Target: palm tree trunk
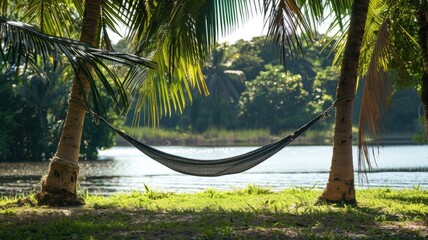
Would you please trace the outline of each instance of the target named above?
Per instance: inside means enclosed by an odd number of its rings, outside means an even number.
[[[428,139],[428,21],[427,17],[428,17],[427,9],[428,5],[426,1],[422,1],[418,15],[419,33],[418,32],[419,38],[419,43],[421,47],[423,59],[423,69],[422,84],[421,101],[423,105],[424,109],[424,123],[425,135]]]
[[[333,153],[331,166],[327,185],[320,199],[330,202],[338,202],[343,201],[351,203],[355,203],[354,175],[352,149],[352,117],[354,97],[356,89],[357,75],[357,71],[362,39],[363,38],[369,0],[360,0],[353,3],[351,20],[348,32],[348,37],[345,49],[341,72],[336,95],[338,101],[336,105],[335,123],[333,145]]]
[[[59,205],[64,204],[68,205],[75,204],[82,204],[83,202],[77,198],[76,191],[76,186],[79,169],[78,161],[83,127],[86,109],[79,103],[84,102],[89,90],[89,84],[82,72],[77,72],[73,82],[67,114],[55,156],[53,158],[50,164],[48,174],[42,178],[42,193],[38,194],[39,198],[39,204],[48,205]],[[85,11],[82,25],[80,41],[85,42],[93,46],[95,46],[98,39],[98,35],[100,23],[101,0],[87,0],[85,3]]]

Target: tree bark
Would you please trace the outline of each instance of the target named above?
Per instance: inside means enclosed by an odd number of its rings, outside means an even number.
[[[86,110],[81,104],[88,95],[89,87],[89,83],[82,72],[76,71],[72,87],[67,114],[56,153],[50,164],[48,174],[42,178],[41,184],[42,186],[42,191],[39,195],[39,204],[46,205],[62,205],[83,204],[83,201],[78,199],[76,193],[77,179],[79,172],[79,167],[78,163],[82,133]],[[85,10],[82,25],[80,41],[85,42],[92,46],[96,45],[98,39],[98,35],[100,24],[101,4],[101,0],[87,0],[85,3]]]
[[[425,137],[428,138],[428,18],[427,20],[428,15],[427,8],[428,8],[428,4],[426,1],[422,1],[418,14],[418,21],[419,29],[418,33],[419,37],[419,43],[421,47],[423,63],[423,73],[421,81],[422,81],[421,100],[424,110],[424,123]]]
[[[341,202],[356,203],[355,195],[353,162],[352,145],[352,119],[353,105],[356,88],[358,63],[359,59],[362,40],[364,33],[365,23],[369,4],[369,0],[360,0],[353,3],[351,18],[348,33],[348,37],[345,49],[336,96],[338,100],[336,104],[335,125],[334,130],[333,149],[333,153],[328,182],[323,194],[320,198],[328,202]]]

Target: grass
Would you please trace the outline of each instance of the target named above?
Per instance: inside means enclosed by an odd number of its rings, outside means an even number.
[[[30,196],[24,200],[4,198],[0,200],[0,239],[282,239],[286,238],[309,239],[427,239],[428,191],[418,188],[405,190],[377,189],[361,190],[357,192],[358,206],[316,205],[317,199],[321,192],[313,189],[289,189],[279,192],[275,192],[255,186],[249,186],[245,189],[230,191],[219,191],[212,189],[193,194],[183,194],[155,191],[147,187],[145,192],[132,192],[105,197],[85,194],[86,205],[82,207],[47,208],[34,206],[34,198]]]

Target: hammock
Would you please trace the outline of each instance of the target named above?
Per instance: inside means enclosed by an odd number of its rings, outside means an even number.
[[[241,155],[215,160],[205,160],[193,159],[174,155],[158,150],[143,143],[126,134],[112,125],[102,117],[97,117],[110,127],[123,138],[132,145],[151,158],[173,170],[184,174],[198,176],[219,176],[243,172],[261,163],[282,149],[295,139],[319,120],[325,117],[333,106],[332,106],[304,125],[293,133],[275,142],[266,145]]]

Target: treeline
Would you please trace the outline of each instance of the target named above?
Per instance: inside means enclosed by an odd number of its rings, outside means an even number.
[[[296,129],[322,111],[333,104],[340,71],[339,67],[332,65],[334,56],[330,49],[334,42],[327,44],[330,40],[320,35],[314,44],[301,46],[303,54],[296,54],[292,55],[290,51],[285,52],[284,62],[280,62],[277,47],[266,43],[263,37],[257,37],[249,41],[240,40],[233,44],[224,43],[217,46],[214,50],[203,71],[210,94],[206,96],[198,93],[193,94],[194,98],[184,110],[182,114],[178,113],[170,117],[166,117],[161,120],[160,127],[196,133],[201,133],[211,129],[225,129],[229,130],[244,129],[268,129],[271,134],[278,134],[285,131]],[[384,125],[385,133],[401,133],[405,132],[412,135],[423,131],[422,126],[418,119],[421,113],[420,98],[416,90],[408,88],[398,88],[398,82],[394,83],[395,76],[391,73],[391,83],[396,92],[393,96],[391,108],[385,114]],[[358,124],[361,93],[359,88],[355,102],[354,123]],[[332,129],[333,121],[321,121],[311,129],[327,130]],[[131,111],[126,120],[126,125],[131,125],[134,116]]]
[[[321,36],[314,44],[302,46],[303,55],[285,51],[284,62],[280,62],[278,49],[273,45],[266,44],[262,37],[254,38],[250,41],[240,40],[233,44],[221,43],[214,49],[203,70],[210,96],[204,96],[203,92],[194,94],[193,99],[182,112],[161,118],[160,127],[193,133],[200,133],[214,129],[230,130],[245,129],[268,129],[271,134],[278,134],[299,127],[333,103],[340,69],[332,65],[333,57],[330,47],[325,45],[329,40]],[[68,66],[47,72],[47,78],[41,78],[37,73],[28,73],[17,76],[12,68],[0,76],[0,161],[36,161],[49,159],[55,151],[67,109],[67,103],[72,74]],[[392,108],[385,117],[384,128],[387,132],[406,132],[414,134],[422,131],[422,126],[418,121],[420,101],[417,92],[411,89],[396,90],[392,103]],[[115,135],[113,131],[102,124],[97,126],[88,114],[84,128],[81,147],[82,158],[96,159],[98,149],[114,146]],[[107,118],[118,126],[124,124],[130,126],[136,117],[131,109],[123,123],[106,99]],[[328,130],[332,128],[332,121],[322,121],[311,129]],[[360,95],[356,96],[354,120],[358,124],[358,111]],[[125,41],[121,41],[115,46],[118,51],[126,49]]]

